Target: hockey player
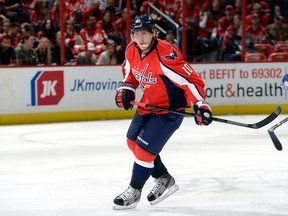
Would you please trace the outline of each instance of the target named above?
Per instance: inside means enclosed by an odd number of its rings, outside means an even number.
[[[285,88],[284,89],[288,90],[288,74],[285,74],[283,78],[282,79],[281,85]]]
[[[209,105],[205,100],[204,83],[198,75],[188,63],[184,61],[180,52],[176,47],[166,42],[156,38],[156,31],[154,27],[154,22],[151,16],[144,14],[145,15],[136,16],[131,25],[131,34],[132,40],[126,48],[125,60],[122,66],[123,79],[123,83],[118,87],[115,99],[117,106],[126,110],[131,110],[134,106],[129,103],[135,100],[135,88],[140,87],[143,91],[141,102],[172,109],[185,109],[194,103],[194,109],[196,113],[195,120],[198,125],[209,125],[212,121],[211,109]],[[116,210],[122,209],[135,208],[140,199],[143,186],[150,176],[155,177],[155,185],[147,197],[148,201],[153,205],[158,203],[178,190],[179,188],[165,166],[162,162],[159,154],[167,141],[182,123],[183,116],[176,114],[153,110],[148,108],[138,107],[127,133],[127,143],[130,150],[134,153],[135,159],[130,183],[127,189],[114,199],[114,204],[113,208]]]

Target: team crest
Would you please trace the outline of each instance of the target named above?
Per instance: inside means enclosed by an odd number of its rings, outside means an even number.
[[[169,60],[176,60],[176,59],[178,56],[175,50],[173,48],[171,52],[169,55],[163,56],[164,59]]]

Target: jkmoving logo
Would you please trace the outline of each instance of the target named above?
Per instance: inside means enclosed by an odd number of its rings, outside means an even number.
[[[31,106],[52,105],[57,105],[60,101],[64,95],[64,72],[62,71],[38,71],[32,79],[31,82]]]

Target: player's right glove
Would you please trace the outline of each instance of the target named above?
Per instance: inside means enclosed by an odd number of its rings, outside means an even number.
[[[288,74],[284,74],[286,75],[283,77],[281,85],[283,85],[284,89],[288,90]]]
[[[120,84],[119,84],[115,98],[116,105],[121,108],[123,108],[126,110],[132,109],[133,107],[133,106],[130,102],[135,100],[135,93],[136,91],[134,87],[131,83],[125,82]]]
[[[212,116],[211,109],[208,103],[204,101],[198,101],[193,107],[196,115],[194,117],[195,121],[197,125],[205,125],[205,126],[209,125],[212,121]]]

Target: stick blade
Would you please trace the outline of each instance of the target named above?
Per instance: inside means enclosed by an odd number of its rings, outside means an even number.
[[[280,114],[282,110],[282,109],[279,105],[270,115],[261,121],[254,124],[253,123],[253,128],[258,129],[268,124],[278,117]]]
[[[212,117],[215,121],[231,124],[239,126],[241,126],[254,129],[258,129],[263,127],[270,123],[279,116],[282,110],[283,109],[279,106],[270,114],[264,119],[256,123],[248,124],[239,122],[231,121],[233,120],[222,119],[214,117]]]
[[[270,129],[269,128],[268,132],[271,139],[275,147],[278,151],[282,151],[283,148],[281,143],[277,137],[274,130]]]
[[[288,121],[288,117],[286,117],[286,118],[282,120],[273,126],[268,130],[269,135],[276,149],[280,151],[282,150],[282,145],[275,133],[275,129],[282,125]]]

